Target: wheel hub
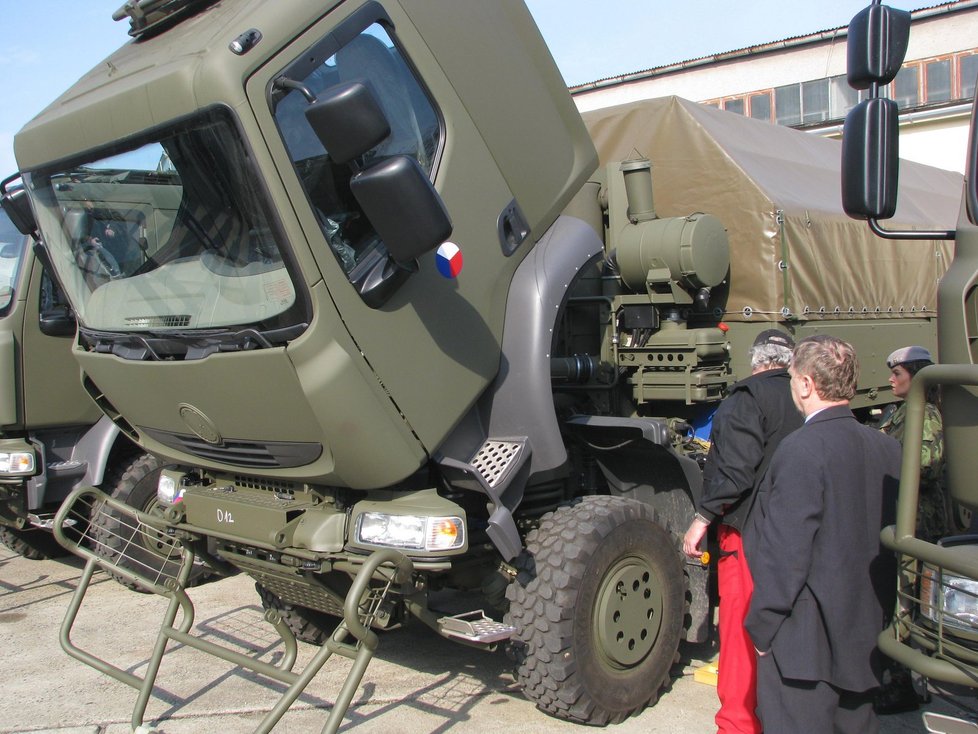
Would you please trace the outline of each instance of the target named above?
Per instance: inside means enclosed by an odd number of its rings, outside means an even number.
[[[178,547],[173,539],[162,532],[151,526],[139,523],[143,546],[165,558],[179,553]],[[165,510],[155,497],[152,497],[143,509],[145,513],[163,519]]]
[[[617,668],[627,668],[639,663],[653,648],[662,623],[662,591],[655,573],[646,561],[640,558],[630,557],[619,560],[608,572],[598,592],[597,598],[595,632],[598,651],[608,664]]]

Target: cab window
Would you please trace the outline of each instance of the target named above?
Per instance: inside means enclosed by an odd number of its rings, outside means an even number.
[[[431,102],[388,31],[379,23],[373,23],[336,48],[329,45],[332,39],[325,39],[304,56],[302,68],[292,68],[286,71],[293,87],[275,102],[275,119],[297,174],[332,252],[351,281],[357,278],[357,268],[375,260],[383,245],[350,191],[351,166],[334,162],[307,122],[304,113],[312,98],[339,84],[361,82],[370,89],[386,116],[391,130],[389,136],[359,159],[353,166],[360,169],[389,156],[406,155],[415,158],[426,173],[431,174],[442,135],[439,118]]]

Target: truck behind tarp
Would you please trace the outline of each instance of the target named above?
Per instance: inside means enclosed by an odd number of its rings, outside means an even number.
[[[656,212],[660,216],[680,216],[701,210],[719,217],[728,230],[731,252],[729,291],[723,318],[727,321],[808,321],[919,316],[936,317],[936,285],[951,260],[953,244],[943,241],[887,241],[874,236],[864,222],[849,218],[842,210],[840,192],[841,142],[728,113],[674,96],[600,109],[583,114],[602,163],[646,156],[652,162]],[[942,169],[901,161],[898,210],[888,228],[929,229],[953,226],[959,211],[962,175]]]

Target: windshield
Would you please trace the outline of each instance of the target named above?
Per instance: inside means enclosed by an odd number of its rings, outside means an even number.
[[[5,315],[14,298],[15,287],[23,260],[27,249],[29,238],[18,231],[4,212],[0,208],[0,315]]]
[[[303,309],[297,301],[295,285],[270,224],[266,201],[227,111],[215,109],[142,145],[64,169],[32,174],[30,180],[40,227],[54,267],[74,307],[81,326],[82,342],[96,331],[100,340],[142,332],[159,337],[208,330],[215,334],[247,332],[250,347],[280,343],[293,336],[302,326]]]

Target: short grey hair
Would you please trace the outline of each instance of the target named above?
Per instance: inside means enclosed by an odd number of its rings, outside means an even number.
[[[774,367],[782,367],[786,368],[790,366],[792,361],[792,350],[784,346],[773,344],[760,344],[750,348],[751,368],[756,369],[761,366],[770,365]]]

